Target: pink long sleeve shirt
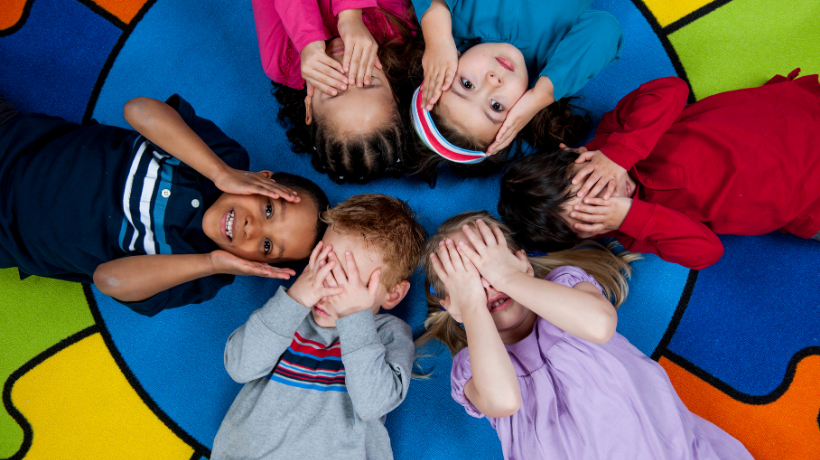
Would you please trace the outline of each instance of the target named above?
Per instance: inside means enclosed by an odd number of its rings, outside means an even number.
[[[385,16],[379,9],[389,12],[414,29],[409,0],[253,0],[252,4],[262,64],[265,74],[274,81],[296,89],[304,88],[304,80],[301,76],[300,61],[300,53],[309,43],[338,37],[338,14],[342,11],[350,9],[363,9],[362,21],[380,46],[399,36],[397,32],[391,28]]]

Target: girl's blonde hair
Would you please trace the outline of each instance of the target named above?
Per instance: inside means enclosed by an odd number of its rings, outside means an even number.
[[[519,246],[512,238],[512,231],[497,219],[485,211],[463,213],[452,217],[444,222],[426,244],[421,263],[427,275],[427,289],[428,315],[425,321],[425,333],[416,340],[416,346],[420,347],[432,339],[437,339],[446,345],[453,356],[467,346],[467,338],[463,327],[446,312],[440,309],[440,303],[447,295],[446,288],[433,270],[430,255],[437,251],[440,242],[445,240],[450,234],[460,231],[465,224],[475,228],[475,221],[480,218],[489,225],[497,225],[505,236],[508,248],[514,252],[520,250]],[[570,265],[579,267],[592,276],[603,288],[604,294],[617,309],[627,297],[628,289],[627,280],[631,273],[630,263],[642,257],[638,254],[624,251],[617,255],[611,252],[612,243],[608,248],[592,240],[585,240],[573,249],[556,252],[540,257],[528,257],[535,273],[535,277],[542,278],[558,267]]]

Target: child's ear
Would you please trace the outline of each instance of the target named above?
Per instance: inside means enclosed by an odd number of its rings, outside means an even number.
[[[260,174],[269,179],[273,176],[273,172],[267,170],[263,170],[258,172],[258,174]]]
[[[312,97],[308,95],[308,96],[305,97],[305,107],[306,111],[305,120],[305,124],[309,126],[312,122]]]
[[[403,280],[394,286],[388,291],[388,296],[384,303],[382,304],[381,308],[388,310],[393,308],[401,302],[409,291],[410,285],[409,281]]]

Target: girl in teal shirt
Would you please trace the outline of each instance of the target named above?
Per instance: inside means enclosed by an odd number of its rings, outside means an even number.
[[[569,111],[568,100],[602,69],[619,58],[624,38],[617,20],[610,13],[588,10],[592,0],[412,0],[420,21],[426,48],[422,62],[424,77],[412,107],[415,129],[421,140],[419,171],[429,179],[442,161],[470,166],[465,169],[486,170],[489,163],[500,164],[510,156],[509,145],[530,121],[536,144],[539,136],[563,143],[583,135],[583,122]]]

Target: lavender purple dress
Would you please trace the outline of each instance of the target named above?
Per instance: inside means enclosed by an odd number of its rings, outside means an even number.
[[[498,433],[505,459],[529,460],[538,459],[753,459],[741,443],[710,422],[690,412],[679,398],[663,368],[643,354],[617,332],[607,344],[601,345],[579,339],[539,317],[532,333],[518,343],[506,346],[518,377],[522,400],[521,408],[516,414],[505,418],[487,418]],[[455,355],[451,376],[452,396],[474,417],[484,417],[464,395],[464,387],[472,375],[468,348]],[[592,277],[578,267],[561,267],[551,272],[545,279],[571,287],[583,281],[601,288]]]

